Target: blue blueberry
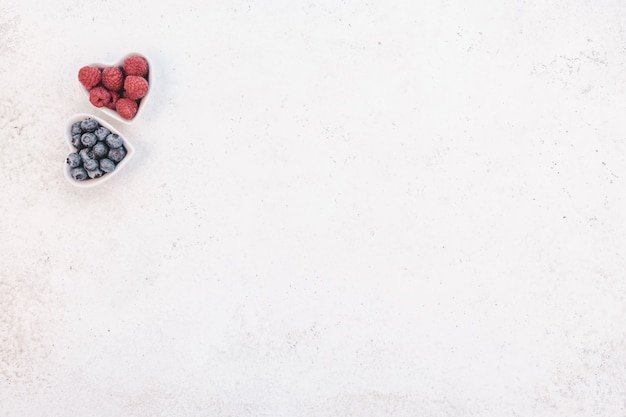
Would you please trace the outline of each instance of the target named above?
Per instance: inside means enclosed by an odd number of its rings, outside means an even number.
[[[106,127],[102,126],[101,126],[95,130],[94,133],[99,141],[104,141],[109,134],[111,134],[111,133]]]
[[[123,160],[123,159],[126,155],[126,150],[122,145],[122,147],[110,149],[108,154],[108,158],[112,161],[116,163],[118,163]]]
[[[92,148],[95,158],[99,159],[107,156],[108,155],[109,149],[105,143],[103,142],[97,142]]]
[[[97,141],[97,136],[93,133],[91,133],[87,132],[89,133],[84,133],[81,137],[81,142],[87,147],[91,147],[95,145]]]
[[[87,173],[89,177],[93,179],[101,177],[103,175],[104,175],[103,171],[102,171],[98,168],[97,168],[93,170],[87,170]]]
[[[91,171],[99,168],[99,163],[97,160],[93,159],[85,159],[87,160],[83,160],[83,166],[87,171]]]
[[[80,134],[78,135],[82,134],[81,123],[82,122],[77,122],[71,125],[71,135]]]
[[[112,133],[106,137],[106,144],[111,148],[120,148],[123,144],[123,140],[119,135],[115,134]]]
[[[83,120],[80,125],[83,132],[94,132],[100,126],[98,122],[95,119],[91,118],[86,118],[88,119]]]
[[[83,161],[90,159],[95,159],[95,156],[92,149],[90,148],[85,148],[81,150],[80,149],[79,154],[80,156]]]
[[[81,160],[80,156],[76,153],[70,153],[67,158],[67,163],[70,167],[71,168],[75,168],[81,165]]]
[[[81,141],[81,133],[72,135],[71,143],[73,147],[77,149],[78,150],[79,150],[85,147]]]
[[[107,158],[104,158],[99,161],[100,167],[101,170],[105,172],[111,172],[115,170],[116,166],[114,162]]]
[[[88,178],[88,176],[87,172],[84,168],[80,167],[76,167],[76,168],[71,169],[70,174],[74,180],[78,181],[82,181]]]

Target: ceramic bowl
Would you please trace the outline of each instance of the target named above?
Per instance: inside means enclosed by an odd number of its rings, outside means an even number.
[[[85,113],[80,113],[72,116],[67,120],[64,132],[64,136],[68,146],[68,154],[79,151],[71,144],[71,128],[74,123],[82,121],[88,118],[96,120],[100,125],[105,127],[110,131],[119,135],[124,141],[124,146],[128,152],[122,161],[117,164],[115,170],[105,174],[99,178],[89,179],[81,181],[74,180],[70,174],[71,168],[64,161],[64,175],[70,184],[80,188],[91,188],[102,184],[120,174],[132,158],[135,152],[135,148],[125,135],[120,134],[118,130],[100,118],[91,114]]]
[[[131,124],[137,120],[145,107],[153,87],[153,68],[151,62],[145,55],[137,53],[129,53],[121,58],[118,62],[110,64],[96,63],[87,64],[87,65],[96,67],[102,69],[109,67],[116,66],[121,68],[125,59],[132,56],[142,56],[148,63],[148,72],[147,79],[149,87],[147,95],[140,100],[138,106],[137,114],[131,119],[122,118],[116,111],[105,107],[94,107],[89,100],[89,91],[78,81],[78,85],[85,96],[90,105],[112,118],[124,124]]]

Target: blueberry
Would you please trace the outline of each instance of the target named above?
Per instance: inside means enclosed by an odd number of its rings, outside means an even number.
[[[109,134],[111,134],[111,133],[106,127],[102,126],[101,126],[95,130],[94,133],[98,139],[100,141],[104,141]]]
[[[89,159],[93,159],[96,157],[95,156],[92,149],[90,148],[85,148],[81,150],[80,150],[79,154],[82,160],[84,161]]]
[[[98,122],[94,119],[90,118],[87,118],[81,122],[81,129],[85,132],[93,132],[100,126]]]
[[[104,158],[100,160],[100,169],[105,172],[110,172],[114,171],[116,166],[114,162],[109,159],[105,158]]]
[[[105,174],[98,168],[94,169],[96,170],[87,170],[87,173],[90,178],[95,179],[93,178],[98,178]]]
[[[89,133],[84,133],[81,137],[81,142],[87,147],[91,147],[96,144],[97,140],[97,136],[93,133],[91,133],[87,132]]]
[[[123,140],[119,135],[115,134],[111,134],[106,137],[106,144],[111,148],[120,148],[123,144]]]
[[[126,155],[126,150],[122,145],[122,147],[111,149],[109,150],[108,157],[112,162],[118,163],[123,160],[123,159]]]
[[[77,122],[71,125],[71,135],[80,134],[78,135],[82,134],[81,123],[82,122]]]
[[[87,179],[88,175],[86,170],[84,168],[80,167],[76,167],[76,168],[71,169],[70,173],[73,179],[78,181],[82,181],[86,179]]]
[[[83,166],[87,171],[91,171],[99,168],[99,163],[97,160],[93,159],[85,159],[87,160],[83,160]]]
[[[78,150],[79,150],[85,147],[81,141],[81,133],[72,135],[71,144]]]
[[[70,167],[71,168],[75,168],[81,165],[81,160],[80,156],[76,153],[70,153],[67,158],[67,163]]]
[[[103,142],[98,142],[92,147],[95,158],[99,159],[107,156],[109,151],[109,149],[105,143]]]

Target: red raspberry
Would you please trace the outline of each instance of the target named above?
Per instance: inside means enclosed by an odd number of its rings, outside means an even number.
[[[96,107],[101,107],[105,106],[109,104],[111,100],[111,96],[110,92],[103,87],[99,86],[91,89],[90,91],[90,95],[89,99],[92,104]]]
[[[78,78],[79,82],[84,85],[86,89],[90,90],[98,84],[101,80],[101,69],[91,66],[84,66],[79,70],[78,74]]]
[[[116,109],[118,113],[122,118],[127,119],[132,119],[136,115],[138,107],[137,103],[133,100],[126,98],[118,98],[116,105]]]
[[[116,67],[106,67],[102,72],[102,84],[109,90],[113,91],[117,91],[121,89],[123,85],[123,74],[120,68]]]
[[[125,94],[126,97],[134,100],[143,98],[147,94],[148,90],[148,82],[143,78],[139,76],[130,75],[125,78],[124,84]]]
[[[148,64],[145,58],[138,56],[132,56],[125,59],[123,63],[123,68],[127,75],[132,75],[143,76],[147,75],[148,71]]]
[[[118,100],[120,97],[118,92],[114,91],[109,91],[109,92],[111,95],[111,101],[105,106],[108,107],[110,109],[115,110],[116,108],[116,104]]]

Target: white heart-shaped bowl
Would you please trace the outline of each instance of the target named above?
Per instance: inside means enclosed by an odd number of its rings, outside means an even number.
[[[148,58],[145,55],[137,53],[129,53],[121,58],[117,63],[112,64],[92,63],[86,66],[93,66],[102,69],[109,67],[116,66],[122,68],[122,65],[125,59],[134,56],[142,56],[148,63],[148,74],[146,78],[148,82],[148,93],[139,101],[137,113],[132,119],[127,119],[123,118],[114,110],[104,107],[95,107],[89,100],[89,92],[79,81],[78,83],[79,87],[86,97],[90,105],[106,114],[107,116],[126,124],[131,124],[137,119],[144,108],[153,86],[153,69],[152,64]]]
[[[122,137],[127,153],[123,160],[117,164],[115,170],[105,174],[98,178],[91,179],[91,178],[81,181],[74,180],[70,174],[71,169],[67,163],[64,164],[64,175],[70,184],[80,188],[90,188],[100,185],[118,175],[124,168],[132,158],[135,152],[135,148],[124,135],[122,135],[108,123],[97,117],[91,114],[85,113],[79,113],[70,117],[66,123],[64,134],[65,139],[68,145],[69,153],[78,152],[71,142],[71,128],[74,123],[82,121],[88,118],[94,119],[102,126],[108,129],[111,133],[115,133]]]

